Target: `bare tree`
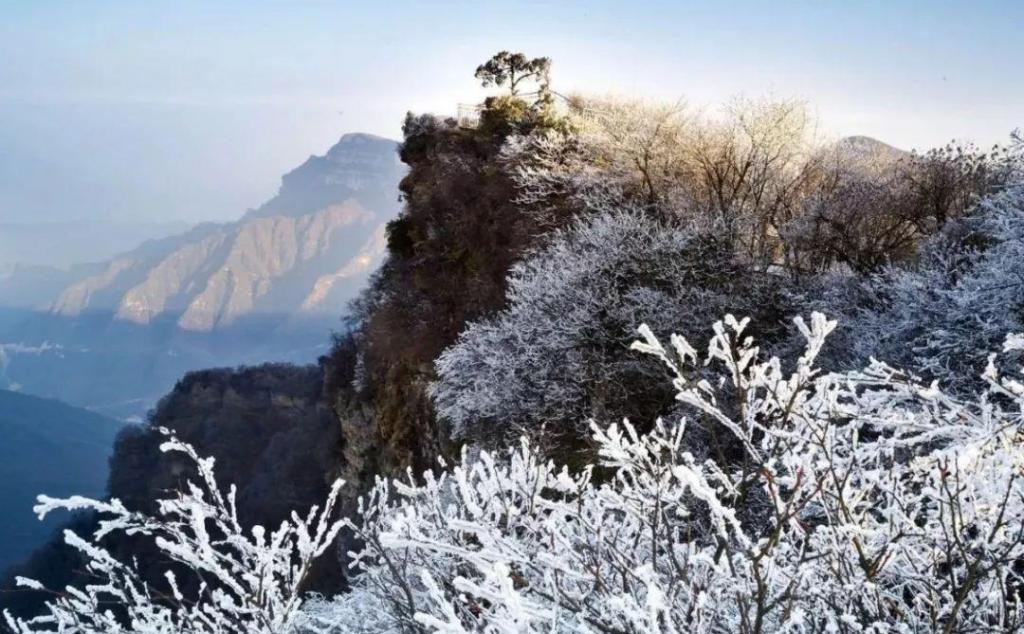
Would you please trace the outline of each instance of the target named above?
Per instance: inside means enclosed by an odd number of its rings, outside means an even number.
[[[760,101],[738,100],[726,108],[720,119],[706,121],[698,127],[688,154],[694,198],[698,208],[717,217],[735,242],[737,250],[766,265],[776,262],[781,255],[780,228],[797,214],[801,197],[819,173],[814,160],[812,137],[813,123],[802,103],[793,101]]]

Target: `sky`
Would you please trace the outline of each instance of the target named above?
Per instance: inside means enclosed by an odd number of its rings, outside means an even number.
[[[474,67],[501,48],[552,57],[555,90],[684,101],[698,107],[713,107],[735,96],[795,98],[807,101],[828,135],[869,135],[903,148],[927,148],[957,137],[988,145],[1005,140],[1012,128],[1024,126],[1024,47],[1018,32],[1024,21],[1024,2],[1013,0],[966,2],[927,1],[689,2],[685,1],[561,2],[321,2],[248,0],[147,2],[0,0],[0,222],[231,220],[272,196],[282,175],[312,154],[323,154],[344,132],[363,131],[397,138],[405,112],[454,113],[457,103],[479,101],[485,93],[473,77]]]

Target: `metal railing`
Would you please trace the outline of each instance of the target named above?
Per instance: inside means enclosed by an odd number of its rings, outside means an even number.
[[[479,104],[469,104],[459,103],[457,106],[456,119],[459,127],[468,128],[474,128],[479,125],[480,115],[484,107]]]
[[[597,125],[603,118],[604,114],[601,110],[589,107],[579,108],[573,108],[569,106],[570,100],[554,92],[556,98],[555,104],[565,111],[564,114],[570,114],[576,118],[585,125]],[[486,108],[481,104],[457,103],[455,118],[458,126],[464,128],[475,128],[479,125],[481,113]],[[540,93],[525,93],[518,96],[526,98],[535,97]]]

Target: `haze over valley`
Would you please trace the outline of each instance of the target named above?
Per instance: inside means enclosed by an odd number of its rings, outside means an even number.
[[[328,346],[330,331],[341,328],[346,306],[379,263],[384,253],[384,224],[398,212],[398,182],[405,170],[397,159],[396,142],[370,135],[348,134],[321,156],[314,156],[283,176],[278,195],[231,223],[201,223],[185,231],[142,241],[109,257],[63,269],[21,266],[9,270],[0,283],[0,386],[68,401],[112,416],[140,419],[187,369],[277,361],[313,362]]]

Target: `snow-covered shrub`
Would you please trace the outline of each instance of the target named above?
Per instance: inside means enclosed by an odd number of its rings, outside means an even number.
[[[709,334],[705,315],[740,311],[762,315],[776,309],[775,278],[753,274],[735,261],[730,249],[710,239],[655,219],[641,210],[598,212],[555,234],[544,247],[513,267],[508,277],[508,308],[488,319],[469,324],[454,344],[435,361],[438,377],[433,393],[438,415],[452,423],[456,435],[504,439],[547,426],[552,433],[576,433],[589,416],[617,420],[628,412],[651,421],[672,404],[672,394],[658,378],[664,374],[658,365],[627,350],[641,322],[661,330],[680,327],[688,337],[701,338]]]
[[[981,377],[985,387],[970,398],[955,398],[877,361],[862,370],[827,375],[816,361],[836,323],[817,313],[794,324],[806,341],[802,354],[790,364],[761,353],[743,321],[727,316],[715,325],[704,355],[679,335],[666,348],[646,325],[632,348],[665,366],[685,418],[659,421],[646,435],[629,423],[590,427],[600,462],[575,471],[558,466],[523,438],[517,447],[497,453],[465,451],[457,464],[395,482],[382,479],[359,503],[359,518],[343,522],[362,546],[351,555],[353,591],[336,598],[300,598],[299,585],[310,560],[324,550],[341,524],[329,519],[338,485],[322,511],[294,517],[271,535],[259,528],[247,535],[237,523],[232,495],[217,491],[211,464],[172,438],[163,449],[184,452],[197,463],[201,480],[179,497],[163,500],[154,517],[130,513],[115,502],[42,499],[38,509],[91,507],[105,516],[100,533],[124,532],[152,537],[171,560],[198,574],[206,583],[196,600],[178,594],[173,574],[165,594],[142,583],[131,562],[115,561],[98,543],[68,537],[88,557],[96,582],[55,598],[47,616],[25,623],[8,618],[15,632],[261,633],[289,634],[394,633],[563,633],[678,634],[1011,632],[1024,628],[1024,372],[1004,372],[998,356],[991,354]],[[734,461],[699,460],[685,448],[693,425],[715,425],[743,448]],[[1024,335],[1009,335],[1001,344],[1004,354],[1024,351]]]
[[[872,355],[928,379],[936,379],[946,388],[961,392],[978,387],[978,375],[985,366],[988,351],[996,347],[1007,332],[1024,330],[1024,184],[1010,187],[981,201],[968,218],[948,224],[943,232],[925,244],[915,265],[904,267],[891,266],[872,276],[851,278],[825,278],[820,282],[821,292],[814,306],[843,316],[836,354],[847,367],[863,365]]]
[[[675,335],[666,349],[645,326],[634,348],[658,358],[669,370],[677,398],[689,411],[685,420],[659,422],[649,434],[639,434],[629,422],[592,429],[602,463],[574,473],[547,460],[525,441],[509,452],[467,454],[451,469],[417,482],[380,482],[362,505],[363,519],[353,527],[367,546],[354,557],[360,601],[343,600],[333,607],[335,624],[363,623],[369,597],[391,616],[383,631],[463,633],[476,632],[756,633],[767,632],[875,633],[1008,632],[1024,626],[1020,561],[1024,560],[1024,383],[1019,373],[1002,374],[993,354],[984,373],[985,388],[971,400],[958,400],[876,361],[860,372],[822,374],[815,360],[836,323],[814,313],[809,323],[795,321],[807,345],[789,373],[778,358],[764,358],[747,333],[747,322],[728,317],[716,324],[706,355],[699,355],[686,339]],[[697,460],[683,449],[690,425],[717,424],[745,448],[741,459],[725,464]],[[1004,351],[1024,349],[1024,335],[1006,337]],[[705,365],[721,373],[718,380],[694,379]],[[741,403],[734,412],[719,406],[727,397]]]
[[[141,634],[286,634],[301,626],[311,630],[320,623],[315,615],[302,612],[301,588],[313,561],[330,547],[343,523],[331,517],[342,482],[335,482],[322,509],[315,506],[303,517],[293,511],[291,519],[274,530],[257,525],[247,532],[239,522],[233,485],[226,494],[216,486],[213,458],[200,458],[191,446],[169,435],[160,450],[184,454],[197,467],[198,479],[181,492],[159,501],[154,516],[131,511],[116,499],[107,502],[78,497],[56,499],[40,496],[35,511],[42,517],[55,510],[92,510],[100,515],[99,527],[90,541],[66,530],[65,542],[85,556],[89,581],[84,587],[69,586],[47,603],[47,613],[25,621],[5,614],[7,625],[18,634],[57,632],[84,634],[136,633]],[[169,563],[165,588],[156,588],[146,582],[135,561],[120,561],[103,547],[104,537],[139,536],[151,541]],[[186,592],[172,567],[199,579],[197,595]],[[31,579],[18,579],[20,585],[40,590],[44,587]]]

